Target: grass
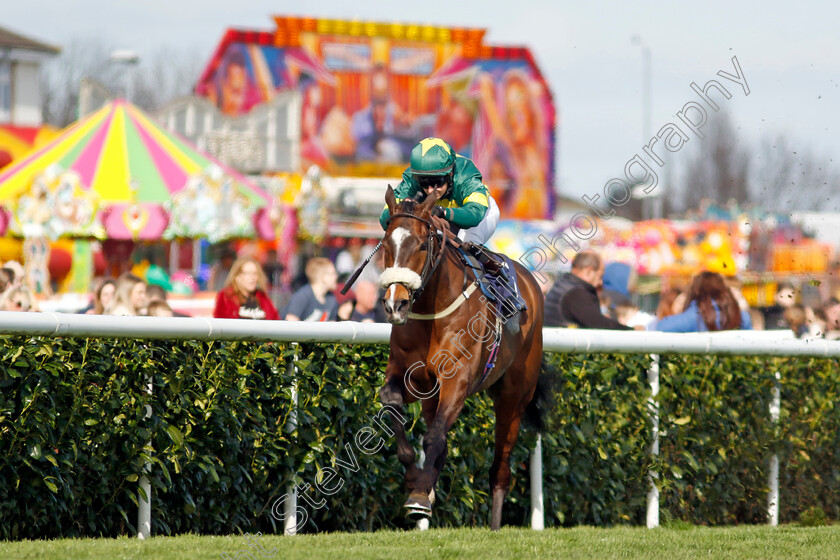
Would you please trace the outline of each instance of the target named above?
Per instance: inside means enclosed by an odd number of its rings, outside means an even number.
[[[418,560],[431,559],[513,559],[590,558],[665,559],[669,560],[707,558],[746,559],[836,559],[840,550],[840,526],[814,527],[784,526],[775,528],[760,526],[721,527],[663,528],[652,530],[637,527],[552,529],[539,532],[518,528],[507,528],[496,534],[486,529],[443,529],[418,532],[335,533],[289,537],[264,535],[258,542],[270,557],[248,548],[248,540],[242,536],[201,536],[157,537],[144,541],[129,538],[107,539],[69,539],[45,541],[0,542],[0,558],[5,560],[44,559],[134,559],[179,560],[220,559],[225,552],[230,559],[249,549],[255,559],[265,558],[318,560],[327,559],[345,560],[378,559]],[[244,553],[237,560],[249,559]]]

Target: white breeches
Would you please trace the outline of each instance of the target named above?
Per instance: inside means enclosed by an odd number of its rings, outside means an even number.
[[[492,196],[490,196],[488,209],[483,219],[475,227],[459,231],[458,238],[465,242],[471,242],[475,244],[484,245],[489,239],[495,231],[500,216],[500,212]]]

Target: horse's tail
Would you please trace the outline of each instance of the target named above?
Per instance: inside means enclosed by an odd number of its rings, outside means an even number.
[[[523,419],[525,423],[538,432],[543,433],[546,427],[545,422],[545,418],[546,414],[550,409],[553,403],[553,393],[552,380],[556,379],[556,375],[553,374],[556,368],[552,365],[543,357],[542,359],[541,368],[533,398],[527,405]]]

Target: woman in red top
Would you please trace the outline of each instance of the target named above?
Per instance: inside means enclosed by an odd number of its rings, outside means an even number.
[[[266,292],[267,279],[260,264],[252,257],[241,257],[234,262],[229,273],[223,289],[217,294],[213,316],[217,318],[234,318],[279,320],[278,312],[270,300]]]

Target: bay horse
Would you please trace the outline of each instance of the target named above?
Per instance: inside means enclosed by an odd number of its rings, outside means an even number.
[[[496,417],[495,452],[490,472],[490,486],[492,493],[491,529],[498,530],[501,524],[503,503],[511,481],[510,454],[517,439],[523,414],[537,415],[535,393],[541,369],[542,355],[543,297],[538,284],[530,272],[518,263],[514,263],[520,293],[528,309],[516,314],[500,327],[499,315],[491,301],[476,290],[475,273],[467,270],[447,240],[446,223],[430,214],[436,199],[429,195],[422,203],[410,198],[398,203],[390,185],[385,196],[390,218],[383,240],[384,268],[379,284],[386,290],[382,301],[388,320],[392,325],[386,380],[379,393],[382,404],[402,413],[404,405],[420,400],[427,431],[422,440],[425,459],[422,468],[415,465],[415,452],[397,415],[391,414],[399,459],[406,469],[405,478],[410,495],[404,505],[409,517],[429,517],[434,503],[434,489],[445,462],[447,451],[446,434],[457,419],[468,395],[487,390],[493,399]],[[485,366],[495,349],[495,365],[488,371]]]

